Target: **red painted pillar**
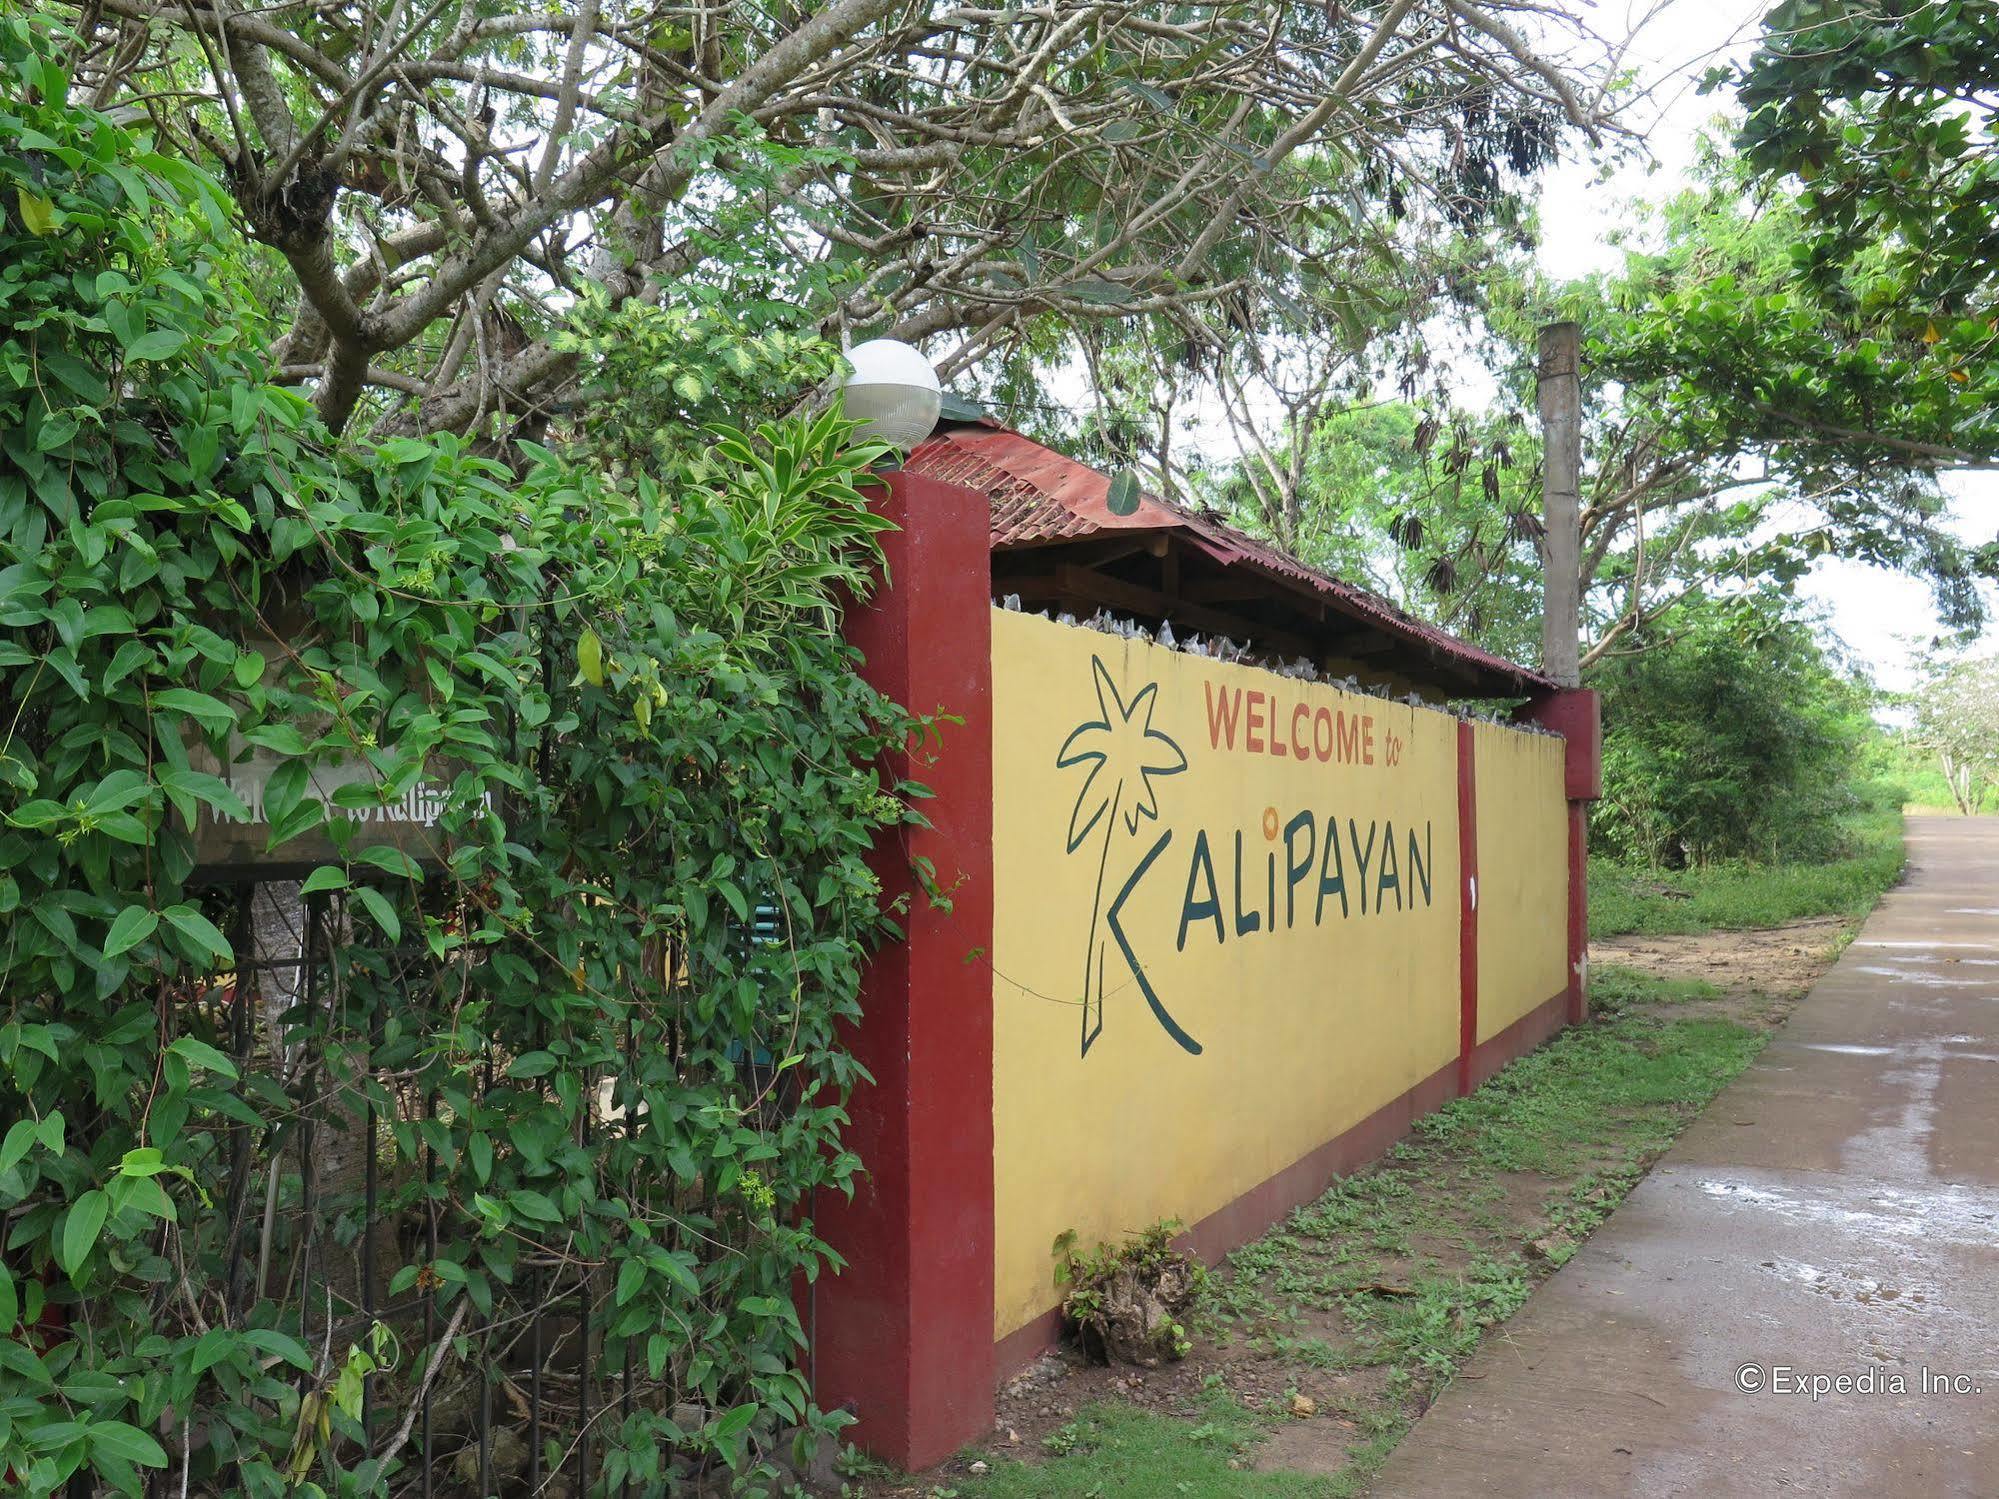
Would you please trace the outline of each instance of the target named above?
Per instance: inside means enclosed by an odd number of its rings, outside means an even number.
[[[1580,1024],[1587,1016],[1587,801],[1571,800],[1568,805],[1569,861],[1568,942],[1569,978],[1567,1023]]]
[[[1569,970],[1568,1022],[1580,1023],[1587,1015],[1587,804],[1601,796],[1601,724],[1599,695],[1591,689],[1554,690],[1530,702],[1523,716],[1565,737],[1565,787],[1568,800],[1569,894],[1567,918]]]
[[[1461,1097],[1472,1092],[1473,1057],[1477,1043],[1478,1015],[1478,923],[1477,919],[1478,857],[1474,727],[1461,719],[1457,727],[1457,795],[1460,865],[1460,1044],[1457,1091]]]
[[[906,941],[882,949],[869,966],[850,1046],[875,1081],[855,1089],[843,1138],[867,1171],[851,1201],[822,1191],[817,1206],[818,1231],[848,1263],[808,1292],[813,1390],[821,1409],[849,1409],[859,1418],[851,1438],[868,1451],[910,1470],[931,1466],[992,1429],[994,1419],[992,1037],[992,809],[989,512],[986,496],[919,476],[890,475],[879,509],[902,528],[883,536],[891,583],[848,619],[848,638],[866,657],[863,675],[884,693],[918,714],[952,714],[939,742],[914,746],[891,771],[921,782],[935,793],[922,805],[931,827],[905,829],[872,857],[887,899],[907,893]],[[933,907],[912,873],[926,859],[951,909]]]

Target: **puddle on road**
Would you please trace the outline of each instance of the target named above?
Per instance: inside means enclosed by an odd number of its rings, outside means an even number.
[[[1990,942],[1961,942],[1915,941],[1880,939],[1863,939],[1850,944],[1855,947],[1906,950],[1963,950],[1990,951],[1994,944]]]
[[[1987,987],[1989,980],[1977,977],[1961,978],[1929,973],[1902,967],[1856,964],[1856,971],[1925,987]]]
[[[1822,1225],[1873,1238],[1938,1241],[1989,1249],[1999,1244],[1999,1193],[1952,1186],[1917,1193],[1884,1188],[1852,1205],[1740,1181],[1706,1178],[1697,1183],[1703,1193],[1718,1200],[1767,1211],[1794,1222]]]
[[[1834,1054],[1864,1056],[1891,1056],[1896,1054],[1897,1049],[1892,1047],[1831,1043],[1798,1043],[1801,1049]]]
[[[1815,1294],[1836,1302],[1848,1301],[1860,1305],[1895,1311],[1920,1312],[1941,1301],[1941,1293],[1933,1286],[1899,1286],[1885,1283],[1873,1276],[1786,1259],[1761,1261],[1761,1267],[1783,1281],[1794,1283]]]
[[[1977,1051],[1940,1051],[1939,1048],[1979,1045],[1986,1039],[1969,1035],[1956,1035],[1909,1042],[1897,1047],[1843,1043],[1822,1043],[1808,1042],[1788,1043],[1802,1050],[1839,1055],[1877,1057],[1900,1057],[1915,1061],[1934,1060],[1999,1062],[1999,1054]]]

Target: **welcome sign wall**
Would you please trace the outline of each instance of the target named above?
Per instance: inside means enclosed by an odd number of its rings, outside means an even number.
[[[999,610],[994,614],[995,1004],[996,1337],[1005,1337],[1055,1305],[1050,1244],[1070,1228],[1088,1245],[1172,1216],[1192,1224],[1284,1169],[1452,1062],[1459,1044],[1458,723],[1451,716]]]

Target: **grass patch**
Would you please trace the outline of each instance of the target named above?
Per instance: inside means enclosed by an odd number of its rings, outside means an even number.
[[[1848,851],[1844,856],[1822,861],[1774,864],[1726,863],[1675,871],[1592,859],[1589,871],[1589,935],[1596,938],[1632,934],[1691,934],[1710,930],[1772,927],[1811,917],[1834,916],[1857,920],[1900,876],[1904,863],[1901,816],[1896,810],[1860,814],[1850,820]]]
[[[1489,1169],[1561,1176],[1597,1159],[1640,1168],[1670,1143],[1691,1116],[1746,1065],[1763,1044],[1763,1034],[1724,1020],[1663,1020],[1633,1010],[1638,1002],[1676,1003],[1685,1000],[1684,985],[1625,970],[1619,1011],[1608,1022],[1567,1031],[1551,1045],[1520,1059],[1471,1096],[1454,1101],[1416,1123],[1412,1138]],[[1598,1016],[1613,1014],[1607,1001]]]
[[[1114,1402],[1091,1404],[1042,1443],[1050,1455],[1045,1461],[991,1460],[991,1472],[932,1489],[936,1499],[978,1495],[985,1499],[1120,1499],[1125,1496],[1182,1496],[1186,1499],[1331,1499],[1337,1491],[1329,1479],[1289,1473],[1247,1472],[1242,1460],[1269,1428],[1211,1380],[1197,1422],[1161,1415]]]
[[[1725,1020],[1675,1015],[1675,1006],[1718,996],[1711,984],[1613,969],[1595,979],[1593,1023],[1565,1031],[1472,1094],[1426,1117],[1380,1164],[1337,1183],[1269,1234],[1235,1252],[1210,1276],[1191,1325],[1198,1343],[1190,1365],[1208,1367],[1197,1417],[1174,1417],[1112,1401],[1087,1405],[1030,1459],[986,1457],[992,1470],[927,1491],[973,1499],[1088,1499],[1128,1495],[1297,1496],[1334,1499],[1361,1492],[1402,1436],[1493,1326],[1500,1324],[1615,1206],[1680,1131],[1758,1053],[1764,1032]],[[1278,1391],[1305,1393],[1318,1403],[1309,1439],[1346,1465],[1328,1476],[1249,1471],[1259,1443],[1287,1420],[1288,1397]],[[1249,1409],[1228,1392],[1248,1385],[1263,1396]]]
[[[1639,1005],[1659,1006],[1695,1003],[1720,999],[1727,993],[1719,985],[1700,979],[1675,978],[1652,974],[1628,966],[1592,963],[1589,976],[1590,1007],[1599,1018],[1613,1017]]]

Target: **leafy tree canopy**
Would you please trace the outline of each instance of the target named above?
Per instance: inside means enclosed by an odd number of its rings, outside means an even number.
[[[1716,76],[1735,85],[1745,116],[1737,137],[1744,161],[1774,196],[1793,192],[1802,230],[1792,261],[1819,301],[1843,323],[1868,326],[1874,343],[1817,374],[1802,343],[1778,380],[1749,390],[1719,371],[1716,396],[1745,398],[1777,425],[1832,445],[1887,447],[1938,466],[1990,466],[1999,461],[1999,362],[1992,358],[1999,304],[1999,9],[1987,0],[1788,0],[1768,12],[1763,41],[1744,69]]]
[[[1290,423],[1281,442],[1254,449],[1207,490],[1249,523],[1346,576],[1372,577],[1413,609],[1508,653],[1533,655],[1541,593],[1539,441],[1533,352],[1541,324],[1572,317],[1585,327],[1581,578],[1587,664],[1675,639],[1674,611],[1707,595],[1794,587],[1820,557],[1856,558],[1926,578],[1947,626],[1967,629],[1983,618],[1979,584],[1999,574],[1999,546],[1966,546],[1949,530],[1936,459],[1902,445],[1814,430],[1773,414],[1831,391],[1894,431],[1919,430],[1938,380],[1936,347],[1894,316],[1877,316],[1797,275],[1797,259],[1812,232],[1799,204],[1783,196],[1756,202],[1734,162],[1711,154],[1700,183],[1637,218],[1617,272],[1551,284],[1523,258],[1470,249],[1461,263],[1475,344],[1499,379],[1496,399],[1470,412],[1439,403],[1334,405]],[[1885,251],[1870,251],[1849,269],[1855,284],[1874,275]]]
[[[949,374],[976,369],[1002,393],[1024,388],[1093,324],[1153,318],[1197,356],[1285,330],[1366,336],[1347,287],[1376,284],[1400,248],[1437,233],[1520,220],[1517,183],[1549,160],[1563,132],[1604,130],[1606,53],[1562,5],[1536,6],[1531,36],[1507,7],[1466,0],[1384,0],[1324,6],[1245,0],[1196,7],[1129,0],[993,9],[918,0],[839,0],[808,7],[704,6],[667,11],[619,0],[560,5],[360,3],[80,0],[59,7],[82,33],[72,61],[93,102],[147,122],[161,149],[216,168],[262,246],[273,308],[289,323],[278,360],[336,430],[360,413],[395,430],[536,431],[572,399],[583,351],[562,336],[566,312],[589,292],[598,324],[634,304],[678,307],[704,286],[728,302],[783,296],[823,335],[889,333],[928,344]]]

